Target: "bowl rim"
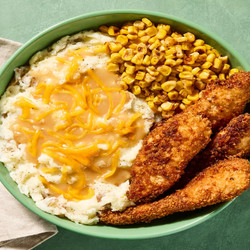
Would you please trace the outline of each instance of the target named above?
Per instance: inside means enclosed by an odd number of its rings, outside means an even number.
[[[34,36],[25,43],[7,60],[0,70],[0,76],[7,69],[9,65],[20,53],[37,40],[45,35],[49,32],[51,32],[64,25],[84,19],[93,17],[97,16],[117,14],[135,14],[142,15],[153,16],[170,20],[174,22],[183,23],[188,26],[200,32],[205,34],[217,43],[223,46],[227,50],[236,58],[237,58],[241,65],[245,70],[250,70],[250,66],[249,65],[242,55],[237,52],[231,45],[226,42],[221,38],[212,32],[201,26],[188,20],[171,15],[160,12],[150,11],[144,10],[122,9],[121,10],[117,9],[118,10],[108,10],[92,12],[67,19],[49,27],[41,32]],[[95,232],[86,230],[80,231],[75,225],[71,224],[65,225],[65,222],[60,220],[58,216],[49,214],[39,209],[34,203],[34,207],[27,204],[23,196],[27,197],[28,199],[32,199],[26,196],[19,191],[19,194],[16,194],[6,179],[0,174],[0,180],[10,193],[21,203],[30,210],[39,216],[48,221],[60,227],[79,233],[91,236],[113,239],[137,239],[154,238],[169,235],[188,229],[205,221],[213,217],[217,214],[223,210],[233,202],[230,201],[220,205],[217,209],[199,218],[193,222],[187,224],[179,227],[175,229],[170,232],[166,231],[158,232],[153,232],[142,235],[133,234],[129,235],[123,235],[122,232],[116,234],[118,235],[113,235],[101,232]],[[90,225],[82,225],[87,227]]]

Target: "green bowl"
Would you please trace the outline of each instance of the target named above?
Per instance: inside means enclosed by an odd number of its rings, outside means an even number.
[[[67,20],[48,29],[36,36],[21,47],[6,63],[2,68],[0,72],[0,95],[3,94],[14,73],[14,69],[27,63],[28,59],[35,53],[50,45],[63,36],[73,34],[82,30],[96,29],[101,25],[115,24],[116,25],[131,20],[141,19],[143,17],[147,17],[156,23],[166,23],[176,30],[181,32],[185,32],[189,31],[193,33],[198,37],[205,40],[209,44],[213,46],[223,54],[228,56],[232,66],[246,71],[250,69],[246,61],[229,45],[217,36],[203,28],[186,20],[165,14],[146,11],[124,10],[117,10],[113,11],[105,11],[92,13],[80,16]],[[217,214],[229,205],[231,202],[221,204],[190,212],[175,214],[148,224],[144,224],[129,226],[116,226],[94,225],[92,226],[77,224],[66,219],[49,214],[39,209],[31,199],[21,193],[18,188],[16,183],[12,180],[7,169],[0,162],[0,180],[13,196],[29,209],[41,217],[52,223],[69,230],[88,235],[116,239],[137,239],[158,237],[175,233],[192,227],[203,222]]]

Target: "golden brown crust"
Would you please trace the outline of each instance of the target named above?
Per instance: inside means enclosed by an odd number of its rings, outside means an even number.
[[[225,126],[230,120],[243,112],[246,104],[250,98],[250,72],[240,72],[231,76],[228,80],[224,81],[217,80],[214,84],[209,85],[202,93],[202,98],[193,105],[189,107],[187,111],[196,114],[200,114],[209,119],[212,123],[213,130],[221,128]]]
[[[232,119],[227,126],[214,136],[208,146],[195,157],[190,162],[185,170],[185,172],[178,182],[172,187],[172,191],[181,188],[182,188],[198,173],[210,165],[214,164],[219,160],[225,159],[231,156],[242,158],[247,157],[250,153],[250,114],[246,113]]]
[[[250,164],[247,160],[232,158],[230,159],[224,160],[217,163],[206,169],[195,177],[184,189],[176,191],[176,192],[158,201],[146,204],[144,204],[129,208],[123,212],[119,212],[105,211],[100,214],[100,222],[108,224],[123,225],[145,222],[149,222],[155,219],[164,217],[170,214],[177,212],[189,211],[222,202],[230,200],[239,195],[249,187],[250,183]]]
[[[136,159],[131,169],[131,183],[128,195],[129,199],[136,202],[145,202],[153,199],[172,186],[180,177],[183,173],[184,169],[190,160],[202,149],[207,145],[210,139],[211,131],[210,123],[207,119],[197,115],[183,113],[163,122],[154,129],[149,134],[144,140],[142,148],[138,154]]]

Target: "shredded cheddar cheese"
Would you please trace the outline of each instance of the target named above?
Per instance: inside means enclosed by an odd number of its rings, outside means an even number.
[[[27,150],[35,162],[41,154],[45,154],[52,158],[59,167],[47,166],[41,168],[41,173],[53,175],[61,172],[61,183],[64,185],[59,185],[46,180],[45,176],[41,175],[40,179],[44,185],[57,195],[62,195],[67,199],[76,201],[93,197],[94,193],[87,180],[88,170],[95,174],[97,178],[107,179],[115,174],[118,166],[121,149],[127,147],[136,143],[128,135],[134,135],[137,130],[139,122],[142,114],[129,111],[124,112],[123,106],[130,100],[130,96],[117,84],[106,82],[101,79],[101,75],[94,70],[90,69],[84,74],[79,74],[78,70],[80,63],[83,59],[86,49],[69,50],[64,57],[55,57],[59,67],[60,65],[67,68],[64,84],[60,84],[55,80],[51,80],[49,84],[44,81],[39,82],[39,77],[36,78],[38,82],[34,91],[33,96],[36,101],[22,97],[14,104],[22,109],[22,114],[19,118],[22,122],[23,126],[19,127],[20,132],[26,135]],[[116,79],[110,79],[115,83]]]

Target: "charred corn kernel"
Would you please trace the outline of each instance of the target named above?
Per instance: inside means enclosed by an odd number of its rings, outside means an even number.
[[[139,65],[141,65],[143,61],[144,55],[145,54],[140,53],[136,53],[138,54],[135,54],[131,60],[132,63]]]
[[[122,57],[123,55],[124,54],[126,50],[124,46],[119,52],[119,53]]]
[[[122,49],[122,45],[120,43],[111,41],[111,42],[108,43],[109,49],[110,47],[111,52],[118,52]]]
[[[171,36],[167,36],[165,39],[165,44],[168,46],[172,46],[176,44],[177,43]]]
[[[131,40],[135,40],[139,37],[135,34],[129,34],[128,33],[127,38]]]
[[[123,72],[121,76],[121,78],[123,78],[129,74],[125,72]]]
[[[208,79],[209,75],[209,73],[204,71],[203,71],[199,74],[199,78],[203,80]]]
[[[192,46],[191,43],[187,42],[184,42],[180,45],[182,46],[182,50],[190,50]]]
[[[218,78],[217,75],[213,75],[209,78],[211,78],[211,80],[216,80]]]
[[[201,90],[205,89],[206,85],[207,84],[203,83],[200,79],[198,79],[195,81],[195,85],[197,89]]]
[[[153,91],[157,91],[162,90],[161,85],[157,82],[154,81],[151,85],[150,89]]]
[[[177,65],[175,68],[176,71],[181,72],[183,71],[183,66],[181,65]]]
[[[151,59],[149,55],[145,55],[144,60],[143,58],[142,64],[146,66],[149,66],[150,64]]]
[[[147,47],[144,43],[139,43],[136,48],[136,53],[141,53],[145,55],[146,53],[147,55],[147,50],[148,52]]]
[[[221,80],[225,80],[226,78],[225,79],[225,75],[226,74],[222,73],[220,74],[219,75],[219,79]]]
[[[132,49],[125,49],[123,55],[122,54],[122,59],[125,61],[131,61],[134,55],[134,54]]]
[[[131,34],[137,34],[138,32],[138,28],[134,26],[129,26],[128,29],[128,33]]]
[[[152,37],[148,40],[149,45],[150,44],[152,44],[157,40],[159,39],[155,36],[154,36]]]
[[[120,64],[119,71],[121,73],[123,73],[125,71],[125,67],[124,64]]]
[[[173,103],[173,110],[177,109],[179,107],[179,103],[178,102],[174,102],[176,103]]]
[[[183,110],[186,109],[186,105],[184,103],[180,103],[179,107],[181,107],[179,108]]]
[[[143,80],[145,76],[145,72],[141,71],[138,71],[136,74],[135,79],[138,80]]]
[[[149,27],[153,25],[151,21],[147,18],[142,18],[142,22],[145,23],[147,27]]]
[[[136,69],[136,71],[141,71],[139,70],[144,71],[146,70],[146,67],[141,65],[135,65]]]
[[[186,42],[188,40],[187,37],[183,37],[182,36],[174,38],[175,41],[179,43]]]
[[[191,101],[189,99],[185,98],[181,101],[186,105],[190,105],[191,103]]]
[[[189,32],[188,32],[184,34],[184,38],[185,36],[189,42],[194,42],[195,40],[195,35]]]
[[[124,28],[120,29],[120,34],[123,35],[127,35],[128,34],[128,30],[126,29],[122,29]]]
[[[172,70],[171,67],[170,67],[166,65],[162,65],[162,66],[157,67],[157,69],[163,76],[167,76],[170,75]]]
[[[200,71],[200,68],[198,67],[196,67],[192,69],[192,74],[195,75]]]
[[[149,49],[152,50],[156,49],[157,48],[161,45],[160,41],[157,39],[154,43],[150,45]]]
[[[184,86],[184,88],[188,94],[188,95],[192,95],[193,91],[194,91],[194,87],[192,86]]]
[[[145,28],[145,23],[141,21],[137,21],[139,20],[136,21],[132,24],[139,29],[142,30]]]
[[[144,89],[150,86],[150,85],[151,84],[144,81],[140,80],[137,84],[144,90],[146,90]]]
[[[195,48],[196,46],[200,46],[204,45],[204,41],[201,39],[197,39],[194,43]]]
[[[181,79],[182,82],[184,87],[189,87],[193,85],[194,83],[194,81],[193,80]]]
[[[116,41],[123,45],[124,46],[128,43],[128,39],[127,36],[123,35],[119,35],[116,37]]]
[[[131,43],[128,47],[133,50],[136,50],[137,46],[137,44],[133,43]]]
[[[160,105],[162,103],[159,97],[157,96],[153,98],[153,103],[157,105]]]
[[[187,71],[191,72],[193,68],[192,67],[187,65],[183,65],[183,71]]]
[[[230,68],[230,65],[225,63],[223,67],[221,72],[225,74],[227,73]]]
[[[186,98],[188,94],[187,91],[185,89],[181,89],[179,92],[179,95],[185,98],[185,96]]]
[[[174,105],[172,104],[174,103],[169,102],[165,102],[161,104],[161,107],[164,111],[168,111],[172,110]]]
[[[144,79],[147,83],[149,83],[155,80],[156,78],[148,73],[146,73]]]
[[[122,79],[124,80],[126,84],[130,85],[131,84],[135,81],[134,77],[131,75],[127,75]]]
[[[119,82],[119,83],[123,90],[127,90],[128,88],[128,86],[123,80]]]
[[[126,73],[131,74],[132,75],[135,71],[135,66],[129,65],[126,67]]]
[[[181,91],[183,88],[184,87],[182,81],[177,81],[176,84],[175,88],[177,91]]]
[[[157,112],[157,108],[153,101],[149,101],[147,102],[149,107],[155,112]]]
[[[213,64],[212,63],[207,61],[208,62],[206,62],[203,64],[202,64],[201,68],[205,69],[209,69]]]
[[[108,27],[103,25],[104,26],[100,26],[99,29],[100,31],[104,33],[108,33],[108,29],[110,29]]]
[[[175,113],[175,111],[173,110],[169,111],[163,111],[162,114],[163,118],[168,118],[172,117]]]
[[[139,39],[140,38],[146,35],[146,34],[145,30],[139,30],[137,36],[138,34]]]
[[[123,61],[121,55],[118,53],[112,53],[111,56],[111,60],[109,61],[116,63],[122,63]]]
[[[157,72],[154,66],[150,66],[146,68],[146,70],[149,74],[153,76],[157,76],[159,74],[158,70]]]
[[[164,82],[162,85],[161,83],[161,87],[164,91],[169,92],[173,90],[176,86],[177,82],[176,84],[176,81],[168,81]]]
[[[183,57],[183,53],[181,45],[176,45],[176,54],[177,58],[182,58]]]
[[[228,61],[228,56],[222,56],[224,57],[220,56],[219,59],[222,60],[223,63],[227,63]]]
[[[155,56],[153,56],[150,61],[152,65],[155,65],[159,62],[159,58]]]
[[[177,91],[173,90],[174,91],[170,91],[168,94],[169,99],[172,100],[177,100],[178,99],[178,95],[179,95]]]
[[[193,91],[195,92],[191,94],[193,95],[188,95],[187,98],[188,100],[193,101],[197,101],[199,98],[199,92],[197,91]]]
[[[172,59],[166,59],[164,64],[169,66],[172,67],[176,66],[176,61]]]
[[[230,76],[238,72],[239,72],[239,70],[235,68],[231,69],[229,72],[229,76]]]
[[[115,36],[119,34],[119,28],[114,26],[110,26],[108,29],[108,34],[111,36]]]
[[[145,31],[147,35],[151,37],[156,35],[158,31],[156,27],[154,26],[150,26],[152,27],[148,27]]]
[[[119,65],[114,63],[108,63],[107,68],[108,71],[114,72],[118,72],[119,70]]]
[[[160,28],[157,33],[156,36],[158,39],[164,39],[166,37],[167,33],[167,31],[165,29],[161,28]]]
[[[140,36],[140,40],[141,42],[146,44],[149,40],[150,38],[150,36],[146,35],[141,37]]]
[[[194,52],[198,52],[200,54],[206,53],[206,47],[204,46],[196,46],[193,50]]]
[[[213,68],[220,70],[222,67],[222,60],[218,59],[220,58],[216,58],[214,59]]]
[[[132,93],[135,95],[140,95],[141,94],[141,90],[140,86],[135,85],[135,86],[132,87]]]
[[[193,75],[191,72],[187,71],[182,71],[184,72],[179,73],[179,76],[180,78],[192,80],[194,76]]]
[[[219,54],[218,50],[214,49],[212,49],[213,53],[217,56],[215,57],[220,57],[220,52]]]

